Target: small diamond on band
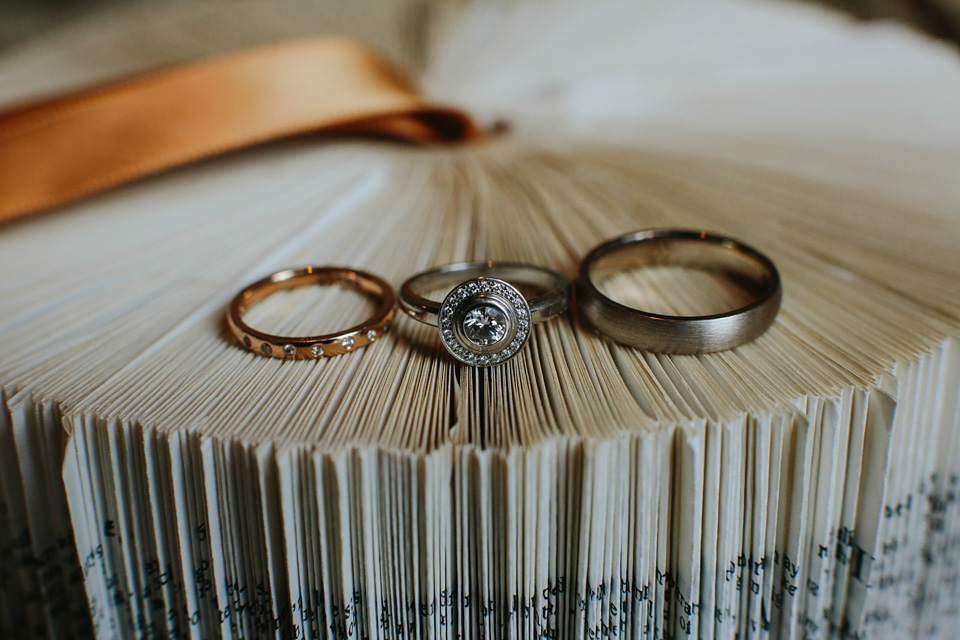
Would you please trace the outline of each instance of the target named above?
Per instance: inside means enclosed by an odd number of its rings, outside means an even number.
[[[296,351],[294,346],[290,344],[286,344],[283,348],[285,354],[289,356],[294,356]]]
[[[322,357],[324,352],[321,345],[317,344],[312,346],[311,351],[311,355],[315,357]]]
[[[341,345],[348,351],[352,349],[355,343],[354,337],[348,336],[341,340]]]

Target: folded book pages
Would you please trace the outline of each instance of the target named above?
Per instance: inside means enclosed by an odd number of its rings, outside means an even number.
[[[192,58],[309,32],[355,35],[409,71],[428,97],[464,108],[493,133],[482,143],[431,148],[359,139],[299,138],[191,166],[0,228],[0,628],[4,637],[205,638],[954,637],[960,613],[960,82],[957,52],[893,24],[862,26],[814,6],[749,1],[371,2],[362,5],[309,2],[150,3],[69,26],[0,55],[0,102],[11,103]],[[373,343],[342,356],[299,361],[260,357],[237,344],[223,320],[228,303],[246,285],[280,269],[310,264],[347,266],[380,275],[396,287],[414,273],[457,261],[490,259],[541,265],[572,278],[590,248],[624,232],[658,227],[701,229],[741,239],[775,261],[783,282],[783,309],[766,334],[728,352],[674,356],[622,346],[592,331],[572,312],[533,327],[529,342],[511,361],[488,369],[462,365],[445,351],[435,329],[403,317]],[[621,271],[602,285],[619,300],[660,314],[707,314],[742,304],[744,292],[721,273],[664,268]],[[330,288],[281,291],[246,312],[249,325],[281,336],[324,333],[357,323],[371,303],[350,290]]]

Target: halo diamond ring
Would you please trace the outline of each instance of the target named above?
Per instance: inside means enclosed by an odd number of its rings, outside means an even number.
[[[532,324],[552,318],[567,309],[571,295],[571,284],[566,278],[550,270],[521,263],[498,263],[489,261],[452,264],[416,275],[403,284],[400,291],[401,306],[408,315],[420,321],[437,327],[442,342],[449,352],[461,362],[474,366],[490,366],[502,363],[514,356],[529,339]],[[424,297],[434,290],[451,288],[441,303]],[[538,295],[527,300],[520,287],[536,288]]]

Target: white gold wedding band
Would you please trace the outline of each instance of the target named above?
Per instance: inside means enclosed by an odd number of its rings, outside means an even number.
[[[778,313],[782,295],[780,278],[774,263],[760,252],[734,239],[701,231],[660,229],[635,232],[608,241],[593,249],[582,261],[577,280],[577,297],[581,314],[599,332],[619,342],[650,351],[677,354],[692,354],[726,350],[753,340],[767,330]],[[749,304],[726,312],[700,316],[672,316],[652,313],[617,303],[599,291],[594,280],[600,273],[626,265],[633,267],[675,265],[728,273],[748,289],[754,298]]]
[[[489,262],[456,263],[421,273],[408,279],[400,288],[400,305],[408,315],[429,325],[437,326],[442,342],[456,359],[473,366],[489,366],[499,364],[514,356],[530,337],[531,324],[552,318],[567,309],[571,296],[571,285],[568,279],[548,269],[526,264]],[[453,287],[441,302],[425,298],[430,292]],[[536,289],[538,295],[527,300],[521,292],[520,287]]]

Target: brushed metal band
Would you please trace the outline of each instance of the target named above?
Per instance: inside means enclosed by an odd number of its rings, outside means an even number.
[[[659,229],[636,232],[612,239],[593,249],[582,261],[577,278],[577,296],[581,314],[598,331],[619,342],[650,351],[677,354],[692,354],[727,350],[755,339],[771,325],[780,308],[782,292],[779,274],[773,262],[760,252],[734,239],[701,231]],[[718,314],[699,316],[673,316],[651,313],[615,302],[599,291],[593,280],[604,271],[615,271],[627,267],[675,265],[725,272],[747,287],[754,296],[753,301],[742,307]]]
[[[533,322],[537,323],[551,318],[565,311],[571,299],[571,285],[568,279],[546,268],[522,263],[515,263],[487,261],[454,263],[418,274],[408,279],[400,288],[400,303],[403,310],[412,317],[431,326],[437,326],[441,302],[423,297],[432,290],[451,287],[470,279],[481,277],[495,278],[517,285],[528,285],[540,290],[542,294],[527,300]]]

